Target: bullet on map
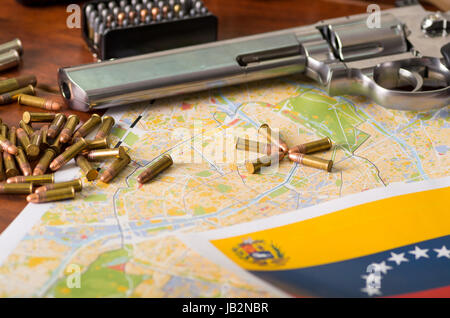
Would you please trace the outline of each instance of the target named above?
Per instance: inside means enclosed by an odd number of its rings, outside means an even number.
[[[40,150],[38,146],[31,144],[30,140],[27,134],[24,129],[20,128],[19,127],[16,131],[18,140],[19,138],[20,143],[25,150],[28,156],[33,158],[34,157],[38,156]]]
[[[114,160],[109,167],[106,168],[103,172],[100,177],[100,180],[105,183],[108,183],[116,176],[131,162],[131,158],[127,155],[126,154],[123,158],[119,158]]]
[[[276,153],[269,155],[264,156],[259,158],[252,161],[247,161],[245,164],[247,171],[251,174],[253,174],[259,172],[263,166],[270,166],[280,161],[284,158],[284,153],[282,152],[278,152],[280,153]]]
[[[236,142],[236,149],[241,150],[269,155],[272,153],[278,153],[279,151],[278,147],[273,145],[252,140],[239,137],[237,137]]]
[[[52,123],[50,125],[48,129],[47,136],[51,138],[55,138],[58,134],[64,124],[66,120],[66,116],[64,114],[60,113],[59,113],[57,114],[56,114],[54,119]]]
[[[76,158],[76,164],[80,167],[84,174],[84,175],[88,181],[92,181],[95,180],[98,176],[98,172],[91,164],[83,155],[78,155]]]
[[[277,139],[275,135],[268,124],[264,123],[259,127],[258,132],[260,134],[265,137],[266,137],[268,145],[269,144],[273,143],[278,146],[283,153],[287,153],[288,151],[288,147],[286,143],[281,139],[279,135]]]
[[[20,105],[24,105],[48,110],[57,111],[61,109],[62,107],[60,103],[52,100],[30,95],[29,95],[22,94],[18,95],[18,102]]]
[[[31,167],[29,163],[26,155],[25,152],[22,147],[17,147],[18,149],[18,154],[16,155],[16,159],[20,169],[21,170],[23,175],[25,176],[29,176],[32,174]]]
[[[311,167],[331,172],[333,164],[333,160],[327,160],[313,156],[300,153],[292,153],[290,154],[289,155],[289,159],[300,164]]]
[[[0,94],[16,90],[18,89],[29,85],[36,86],[37,81],[35,76],[33,75],[24,75],[26,76],[21,76],[14,78],[4,80],[0,80]]]
[[[290,149],[289,150],[289,154],[292,153],[300,153],[307,154],[316,152],[330,149],[332,147],[332,143],[330,138],[326,137],[321,139],[306,143],[295,146]]]
[[[40,203],[57,201],[69,199],[74,199],[75,197],[75,191],[74,187],[64,187],[66,188],[62,188],[45,191],[37,193],[33,193],[27,196],[27,201],[31,203]]]
[[[62,167],[64,165],[87,147],[87,143],[85,139],[84,138],[80,138],[77,142],[73,144],[69,147],[61,154],[52,161],[50,165],[50,170],[55,171]]]
[[[61,143],[67,143],[71,139],[73,132],[78,124],[79,124],[79,117],[76,115],[70,115],[67,119],[67,121],[59,136],[59,139]]]
[[[146,183],[154,178],[160,173],[167,169],[171,166],[173,165],[173,161],[170,155],[168,154],[164,154],[164,155],[152,163],[151,163],[149,167],[144,170],[137,178],[137,181],[142,184]]]
[[[0,136],[0,146],[3,151],[10,154],[15,155],[17,154],[17,147],[10,142],[9,140],[2,136]]]
[[[84,137],[92,131],[101,121],[101,117],[97,114],[93,114],[90,118],[77,129],[73,135],[73,140],[76,140],[77,138]]]
[[[18,95],[23,94],[31,95],[35,95],[35,88],[31,85],[29,85],[22,88],[1,94],[0,97],[0,105],[9,104],[14,102],[18,100]]]
[[[29,194],[33,192],[33,188],[35,186],[31,183],[11,184],[4,183],[0,183],[0,194]]]
[[[35,167],[33,171],[33,176],[41,175],[45,174],[50,164],[53,159],[57,154],[55,150],[52,148],[47,148],[44,153],[44,154],[40,159],[38,163]]]
[[[109,134],[111,130],[115,123],[115,119],[109,116],[104,116],[102,119],[102,121],[99,129],[94,139],[101,139],[106,138]]]
[[[108,159],[113,158],[122,158],[126,155],[126,151],[124,147],[120,146],[122,147],[108,149],[104,149],[94,150],[90,151],[87,155],[87,159],[91,160],[92,161],[96,161]]]
[[[109,141],[107,137],[104,138],[92,140],[88,140],[86,141],[88,145],[86,149],[88,150],[99,149],[108,148],[109,146]]]
[[[54,183],[54,174],[43,174],[45,175],[29,176],[17,176],[6,179],[8,184],[13,183],[28,183],[39,184]]]
[[[25,124],[30,124],[36,122],[52,122],[54,119],[56,115],[53,113],[48,113],[34,112],[24,111],[23,114],[22,119]]]
[[[34,132],[34,131],[31,126],[30,126],[27,124],[22,120],[19,123],[20,128],[21,128],[25,131],[29,138],[30,137],[31,137]]]
[[[37,188],[34,193],[38,193],[56,189],[66,188],[69,187],[73,187],[76,192],[81,192],[82,190],[82,183],[81,179],[77,179],[69,181],[56,183],[46,184]]]

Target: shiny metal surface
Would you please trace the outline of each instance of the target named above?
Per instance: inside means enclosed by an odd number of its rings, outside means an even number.
[[[450,71],[441,61],[440,48],[449,41],[448,36],[428,37],[422,30],[421,21],[431,14],[418,5],[387,10],[382,12],[379,28],[371,28],[366,24],[368,15],[364,14],[328,20],[313,25],[184,48],[92,64],[59,69],[59,81],[62,93],[72,108],[84,111],[133,103],[146,100],[297,73],[302,73],[323,85],[330,95],[350,94],[367,96],[384,107],[405,110],[424,110],[442,107],[450,103],[449,82]]]

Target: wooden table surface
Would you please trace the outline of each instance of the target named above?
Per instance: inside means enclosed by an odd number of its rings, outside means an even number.
[[[2,0],[0,12],[0,44],[17,37],[21,39],[24,47],[23,62],[18,69],[0,73],[0,77],[9,77],[27,74],[36,74],[38,82],[57,87],[57,70],[61,67],[78,65],[95,61],[82,39],[80,29],[69,29],[66,25],[66,20],[69,14],[66,10],[66,5],[58,5],[43,7],[26,7],[21,5],[14,0]],[[206,6],[219,18],[219,39],[224,39],[309,24],[313,23],[319,20],[365,12],[368,4],[374,1],[347,0],[204,0]],[[26,205],[25,195],[0,195],[0,233],[7,227]],[[32,108],[12,104],[0,107],[0,118],[9,126],[17,126],[24,110],[37,111]],[[393,7],[394,0],[377,1],[382,9]],[[70,111],[66,108],[65,113],[77,113],[83,121],[87,119],[88,114]],[[47,95],[60,100],[60,96],[39,91],[39,95]]]

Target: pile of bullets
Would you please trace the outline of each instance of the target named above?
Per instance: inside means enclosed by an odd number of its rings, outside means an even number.
[[[85,7],[85,14],[87,22],[88,32],[89,38],[95,45],[99,44],[101,36],[109,30],[119,28],[124,28],[132,26],[144,25],[158,22],[197,16],[209,13],[202,1],[198,0],[121,0],[119,1],[108,1],[90,4]]]
[[[37,83],[37,78],[33,75],[26,75],[13,78],[0,80],[0,105],[3,105],[13,103],[17,101],[19,104],[44,109],[56,111],[61,109],[61,103],[48,99],[35,96],[36,92],[35,88]],[[2,71],[19,65],[21,60],[21,56],[23,52],[23,48],[20,39],[14,39],[12,41],[0,44],[0,71]]]
[[[331,139],[327,137],[318,140],[298,145],[291,148],[288,147],[286,142],[279,138],[271,138],[275,135],[267,124],[263,123],[259,128],[258,133],[267,139],[267,143],[263,143],[256,141],[238,137],[236,141],[236,149],[264,154],[264,156],[251,161],[247,161],[245,165],[248,172],[252,174],[257,173],[264,166],[270,166],[282,160],[287,155],[291,161],[307,166],[331,172],[333,164],[333,160],[326,160],[309,154],[330,149],[332,145]]]
[[[81,168],[84,177],[89,181],[96,180],[100,172],[92,166],[92,162],[113,158],[112,163],[104,169],[100,177],[101,182],[108,183],[132,161],[123,147],[109,148],[109,134],[115,123],[114,119],[109,116],[101,117],[95,113],[78,128],[81,119],[76,115],[67,116],[62,113],[50,113],[24,112],[18,128],[8,126],[0,121],[0,146],[3,153],[0,157],[0,180],[5,182],[0,184],[0,193],[11,194],[30,194],[26,200],[35,203],[74,198],[76,192],[81,191],[82,187],[80,180],[58,183],[54,183],[54,176],[52,172],[57,171],[72,159],[75,159],[76,164]],[[100,126],[93,140],[83,138],[94,130],[99,124]],[[42,124],[39,129],[33,129],[34,124]]]

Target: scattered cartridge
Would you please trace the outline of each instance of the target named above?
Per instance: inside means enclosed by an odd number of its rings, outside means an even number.
[[[124,147],[120,146],[121,147],[108,149],[91,150],[87,155],[87,159],[91,160],[92,161],[98,161],[113,158],[121,158],[125,157],[126,153],[126,151]]]
[[[18,55],[22,55],[23,51],[23,46],[21,40],[17,38],[13,39],[13,40],[0,44],[0,53],[9,52],[7,51],[13,50],[17,51]]]
[[[50,165],[50,170],[55,171],[59,169],[64,165],[87,147],[87,143],[85,139],[81,137],[78,141],[69,147],[61,154],[52,161]]]
[[[70,115],[67,119],[67,121],[59,136],[59,139],[61,143],[66,143],[70,141],[72,137],[72,135],[76,127],[79,123],[79,117],[76,115]]]
[[[142,184],[143,184],[153,179],[160,173],[164,171],[173,165],[173,161],[170,155],[169,154],[165,154],[159,158],[155,161],[151,163],[149,167],[142,172],[137,178],[137,181]]]
[[[300,153],[293,153],[289,154],[289,159],[300,164],[311,167],[331,172],[333,164],[333,160],[327,160],[310,155],[308,155]]]
[[[91,140],[87,140],[88,145],[86,149],[88,150],[101,149],[108,148],[109,146],[109,142],[108,138],[104,137],[106,138]]]
[[[3,158],[5,170],[6,178],[14,177],[15,176],[19,175],[19,171],[17,168],[14,156],[8,153],[4,152],[3,153]]]
[[[278,152],[280,153],[276,153],[269,155],[264,156],[259,158],[252,161],[248,161],[245,165],[247,170],[250,174],[254,174],[260,171],[263,166],[270,166],[277,163],[283,159],[284,157],[284,153],[282,152]]]
[[[16,159],[20,169],[21,170],[23,175],[26,176],[30,176],[32,173],[31,167],[26,155],[25,152],[22,147],[17,147],[18,149],[18,154],[16,155]]]
[[[4,80],[0,80],[0,94],[16,90],[29,85],[36,86],[37,80],[36,82],[36,77],[33,75],[25,75],[27,76],[22,76],[14,78]]]
[[[27,183],[40,184],[40,185],[48,183],[54,183],[54,174],[43,174],[45,175],[29,176],[17,176],[6,179],[8,184],[13,183]]]
[[[39,108],[48,110],[57,111],[61,109],[62,107],[60,103],[56,101],[35,96],[30,95],[20,94],[18,97],[18,102],[21,106],[22,105]]]
[[[57,201],[70,199],[74,199],[75,197],[75,191],[74,187],[64,187],[66,188],[62,188],[51,190],[45,191],[37,193],[33,193],[27,196],[27,201],[31,203],[41,203]]]
[[[0,135],[0,146],[2,150],[6,153],[13,154],[11,155],[16,155],[18,151],[17,152],[17,147],[14,145],[7,139],[4,136]]]
[[[45,174],[48,169],[49,166],[53,159],[56,157],[57,153],[53,148],[47,148],[44,153],[35,167],[33,171],[33,176],[41,175]]]
[[[73,140],[75,140],[81,137],[84,137],[92,131],[101,121],[101,117],[97,114],[93,114],[82,126],[78,128],[76,132],[73,135]]]
[[[25,131],[29,138],[33,135],[34,131],[31,126],[30,126],[27,124],[22,120],[19,123],[20,128],[21,128]]]
[[[6,176],[4,168],[3,158],[3,154],[1,152],[0,155],[0,181],[1,181],[5,180]]]
[[[64,188],[71,187],[73,187],[76,192],[81,192],[82,190],[82,183],[81,179],[77,179],[69,181],[55,183],[47,184],[44,185],[39,187],[35,190],[35,193],[45,192],[46,191]]]
[[[52,113],[31,112],[26,111],[24,113],[23,111],[22,119],[25,124],[37,123],[46,122],[52,122],[55,118],[56,114]]]
[[[103,182],[108,183],[117,175],[131,162],[131,158],[127,155],[124,156],[126,157],[115,159],[111,164],[111,165],[104,170],[99,179]]]
[[[0,97],[0,105],[3,105],[12,103],[16,101],[17,101],[19,94],[35,95],[35,88],[31,85],[29,85],[22,88],[1,94]]]
[[[316,152],[323,151],[330,149],[332,147],[332,143],[330,138],[326,137],[321,139],[306,143],[295,146],[290,149],[289,150],[289,154],[294,153],[299,153],[308,154]]]
[[[101,139],[106,138],[109,134],[111,130],[115,123],[115,119],[109,116],[104,116],[102,119],[102,121],[99,129],[94,139]]]
[[[31,183],[10,184],[7,183],[0,183],[0,194],[29,194],[33,193],[33,189],[34,185]]]
[[[59,133],[61,129],[66,121],[66,117],[64,114],[60,113],[56,114],[54,119],[50,125],[48,129],[47,136],[51,138],[55,138]]]
[[[76,158],[76,164],[80,167],[83,172],[84,175],[88,181],[92,181],[98,178],[98,171],[91,164],[83,155],[78,155]]]
[[[18,128],[16,132],[17,134],[17,138],[19,139],[20,143],[26,152],[28,156],[33,158],[37,156],[38,156],[40,149],[35,145],[31,144],[30,140],[27,133],[26,133],[24,129],[20,128]]]
[[[259,127],[258,132],[260,134],[265,137],[266,137],[267,141],[268,144],[272,144],[272,143],[279,147],[280,151],[284,152],[282,153],[286,153],[288,152],[288,148],[287,143],[283,141],[279,135],[273,132],[268,124],[264,123]]]
[[[0,53],[0,71],[2,71],[18,66],[20,63],[20,56],[17,51],[13,50],[9,50],[11,51]]]
[[[33,132],[33,133],[30,140],[31,144],[37,147],[38,150],[39,148],[38,154],[35,156],[30,156],[30,159],[34,160],[39,154],[41,150],[42,141],[43,139],[41,130],[37,130]]]
[[[42,137],[42,140],[40,148],[41,152],[45,151],[50,145],[49,145],[47,133],[48,133],[48,125],[45,125],[40,128]]]
[[[272,153],[278,153],[279,151],[278,147],[274,145],[260,142],[252,140],[239,137],[237,137],[236,142],[236,149],[251,152],[259,153],[269,155]]]

